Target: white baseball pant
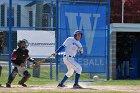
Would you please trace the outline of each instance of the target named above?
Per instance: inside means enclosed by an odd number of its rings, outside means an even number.
[[[63,60],[67,67],[68,71],[66,74],[67,77],[71,77],[73,74],[75,70],[77,72],[75,73],[81,74],[82,71],[82,67],[77,63],[73,57],[65,56],[64,55]]]

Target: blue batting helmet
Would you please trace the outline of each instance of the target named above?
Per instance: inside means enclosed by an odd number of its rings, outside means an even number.
[[[81,39],[82,37],[82,31],[80,30],[75,30],[74,33],[74,38],[76,38],[76,36],[79,32],[81,35]]]

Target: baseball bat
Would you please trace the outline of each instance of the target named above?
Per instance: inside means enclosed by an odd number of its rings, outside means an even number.
[[[45,63],[46,59],[48,59],[52,57],[53,55],[52,54],[46,58],[43,59],[36,62],[35,61],[36,64]]]

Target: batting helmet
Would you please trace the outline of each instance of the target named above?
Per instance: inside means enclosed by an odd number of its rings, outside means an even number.
[[[81,39],[82,37],[82,31],[80,30],[75,30],[74,33],[74,38],[76,38],[77,34],[80,33],[81,35]]]

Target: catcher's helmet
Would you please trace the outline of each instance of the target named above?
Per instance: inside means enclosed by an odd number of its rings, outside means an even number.
[[[76,36],[79,32],[81,35],[81,39],[82,37],[82,31],[80,30],[75,30],[74,33],[74,38],[76,38]]]
[[[0,31],[0,35],[4,35],[4,32],[2,31]]]
[[[27,48],[26,41],[25,39],[21,39],[23,40],[19,40],[17,44],[19,48],[21,45],[21,43],[25,43],[25,48]]]

